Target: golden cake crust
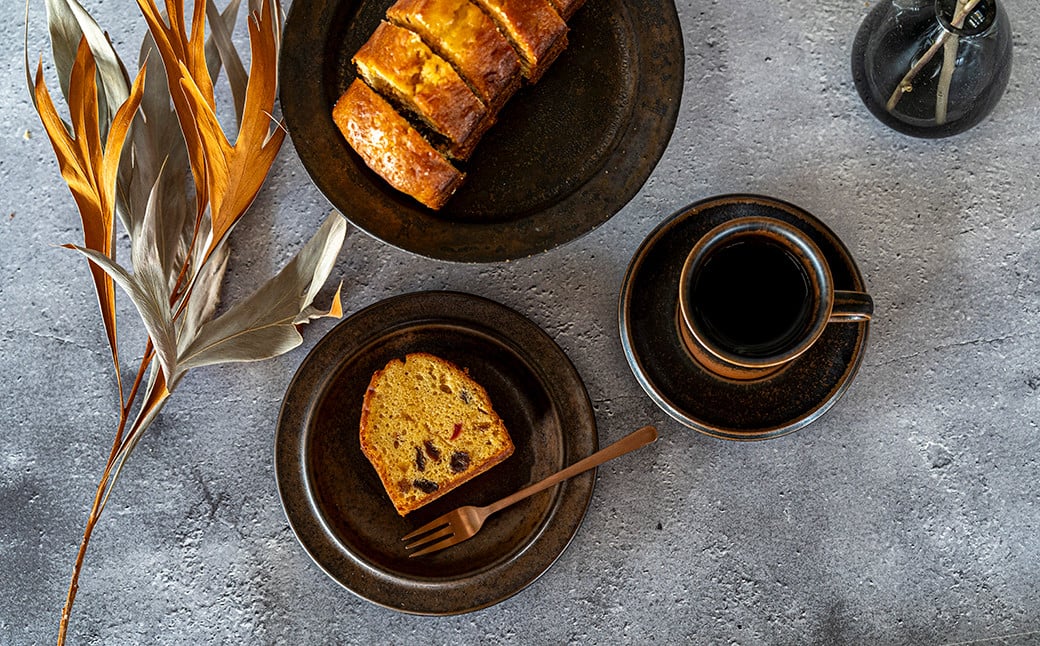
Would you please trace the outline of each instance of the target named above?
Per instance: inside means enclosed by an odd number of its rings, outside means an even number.
[[[338,101],[333,110],[333,120],[350,145],[362,158],[368,166],[396,189],[409,195],[431,209],[440,209],[464,179],[464,175],[427,142],[393,107],[361,81],[356,79]]]
[[[564,21],[569,21],[577,11],[584,4],[584,0],[550,0],[554,8]]]
[[[549,0],[475,0],[492,19],[510,42],[520,59],[523,76],[531,83],[537,82],[559,54],[567,45],[567,25],[549,2]]]
[[[387,16],[392,22],[415,32],[437,53],[450,62],[492,113],[496,112],[520,86],[520,64],[510,44],[487,15],[477,6],[468,0],[399,0],[387,10]]]
[[[505,460],[514,452],[514,446],[504,424],[492,407],[487,392],[464,371],[450,362],[429,353],[412,353],[402,359],[394,359],[373,374],[363,400],[360,424],[360,443],[362,451],[372,464],[397,511],[402,516],[440,497]]]
[[[483,133],[492,123],[486,108],[449,63],[430,49],[416,33],[383,21],[354,57],[354,62],[360,74],[372,88],[397,102],[450,142],[445,152],[457,159],[467,159]]]

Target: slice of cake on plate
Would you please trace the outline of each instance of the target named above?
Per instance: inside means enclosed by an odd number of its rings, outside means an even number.
[[[363,400],[360,427],[361,450],[372,464],[397,511],[402,516],[438,498],[503,461],[513,453],[514,445],[502,420],[494,410],[484,388],[453,363],[428,353],[412,353],[402,360],[394,359],[373,374]]]

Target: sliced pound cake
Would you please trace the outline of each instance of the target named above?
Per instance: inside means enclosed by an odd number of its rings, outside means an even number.
[[[384,21],[355,55],[353,60],[359,73],[372,88],[399,104],[448,141],[446,151],[451,157],[461,160],[468,159],[481,136],[494,121],[485,106],[447,61],[432,51],[416,33]]]
[[[356,78],[334,107],[333,120],[350,145],[361,157],[368,166],[396,189],[409,195],[431,209],[440,209],[463,181],[464,175],[436,150],[385,100]]]
[[[475,0],[509,40],[519,58],[523,76],[531,83],[537,82],[555,59],[567,47],[567,26],[548,0]]]
[[[389,20],[418,34],[438,54],[451,63],[493,115],[508,100],[520,85],[520,67],[518,59],[510,44],[487,15],[469,0],[398,0],[385,12]]]
[[[584,0],[550,0],[554,8],[564,21],[569,21],[577,11],[584,4]]]
[[[394,506],[401,516],[434,500],[506,459],[513,453],[514,446],[501,419],[493,409],[486,391],[464,371],[448,361],[427,353],[414,353],[406,356],[404,360],[395,359],[373,374],[363,400],[360,427],[361,449],[376,470]]]

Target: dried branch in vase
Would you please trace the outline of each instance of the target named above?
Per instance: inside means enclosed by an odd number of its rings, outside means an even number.
[[[342,215],[332,214],[283,270],[252,294],[215,317],[229,254],[227,237],[256,198],[283,142],[285,130],[273,120],[282,13],[278,0],[249,0],[248,25],[251,64],[247,73],[230,36],[240,12],[240,0],[233,0],[221,11],[204,0],[195,0],[187,23],[184,0],[166,0],[163,11],[151,0],[136,0],[149,29],[140,52],[140,69],[132,83],[123,63],[103,31],[77,0],[46,0],[47,18],[55,66],[70,115],[68,122],[59,114],[44,80],[42,57],[33,76],[29,65],[27,12],[25,62],[30,95],[53,147],[61,173],[73,195],[83,225],[83,243],[63,245],[86,256],[116,374],[119,417],[111,448],[95,492],[59,624],[58,644],[64,643],[88,544],[126,460],[184,375],[191,369],[217,363],[261,360],[282,354],[303,343],[298,327],[316,318],[342,316],[339,290],[325,308],[312,304],[332,270],[347,230]],[[116,320],[116,284],[129,296],[148,335],[143,358],[128,389],[123,382]],[[226,68],[239,127],[233,145],[216,117],[214,79]],[[130,238],[130,263],[122,266],[116,259],[114,222],[117,216]]]
[[[1007,86],[1012,64],[1012,36],[1009,20],[1000,0],[879,0],[862,22],[853,43],[851,62],[853,79],[860,97],[871,112],[883,123],[903,133],[920,137],[942,137],[957,134],[975,126],[993,110]]]
[[[887,110],[892,111],[905,93],[912,91],[913,87],[913,82],[922,69],[930,62],[940,48],[944,48],[948,51],[944,56],[943,73],[951,75],[959,39],[956,33],[944,29],[940,35],[926,52],[913,65],[893,91],[886,105]],[[981,0],[957,0],[957,8],[951,23],[955,29],[961,29],[967,16],[977,7]],[[945,80],[945,86],[947,90],[942,97],[937,106],[937,115],[941,112],[942,118],[937,120],[940,124],[945,123],[946,105],[946,97],[948,96],[949,80]]]

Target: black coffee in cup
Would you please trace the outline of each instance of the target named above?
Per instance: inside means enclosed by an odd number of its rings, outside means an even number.
[[[869,293],[836,289],[825,257],[813,240],[798,227],[779,219],[763,216],[749,216],[729,220],[713,228],[698,239],[686,257],[680,274],[676,319],[678,336],[694,361],[720,377],[740,381],[766,379],[803,354],[821,337],[829,323],[868,322],[874,309]]]
[[[765,237],[752,235],[738,237],[712,250],[695,275],[690,286],[689,302],[692,306],[692,315],[708,341],[731,353],[751,358],[766,357],[781,353],[802,340],[812,320],[812,284],[803,263],[787,249]]]

